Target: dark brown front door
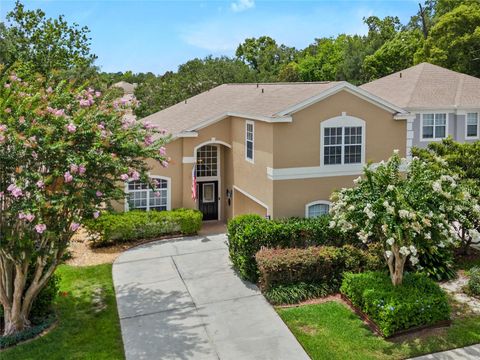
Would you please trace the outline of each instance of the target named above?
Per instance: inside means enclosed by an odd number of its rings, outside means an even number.
[[[198,185],[199,210],[203,213],[203,220],[218,220],[218,181],[210,181],[208,182],[199,182]]]

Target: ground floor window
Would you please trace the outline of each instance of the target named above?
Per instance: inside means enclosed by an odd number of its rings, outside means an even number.
[[[153,190],[150,185],[137,180],[128,182],[126,186],[127,199],[128,210],[133,210],[133,209],[149,211],[150,210],[155,210],[159,211],[164,210],[169,210],[169,180],[164,178],[151,178],[154,188]]]
[[[326,201],[316,201],[306,205],[306,212],[305,216],[308,218],[312,218],[321,216],[326,215],[329,213],[330,207],[330,202]]]

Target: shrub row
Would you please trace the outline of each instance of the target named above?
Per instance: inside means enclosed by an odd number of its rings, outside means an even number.
[[[263,248],[256,255],[256,260],[259,270],[259,282],[262,290],[267,291],[279,286],[292,285],[302,283],[319,285],[331,292],[338,291],[341,281],[343,272],[356,272],[381,269],[384,265],[379,256],[376,255],[374,251],[367,251],[356,248],[350,245],[345,245],[341,247],[326,246],[318,247],[309,247],[304,249],[296,248],[281,249]]]
[[[446,293],[433,281],[424,274],[410,273],[405,274],[402,285],[394,287],[388,274],[380,272],[366,272],[361,274],[345,273],[340,290],[352,303],[370,317],[377,325],[384,336],[389,337],[400,331],[415,327],[434,324],[440,321],[450,319],[450,309]]]
[[[310,246],[319,246],[324,245],[339,246],[354,242],[355,237],[352,234],[347,236],[329,227],[330,216],[325,216],[309,219],[294,218],[279,220],[267,220],[258,215],[241,215],[229,221],[228,226],[229,251],[232,262],[242,278],[255,282],[258,280],[258,271],[255,259],[255,255],[262,247],[289,248],[304,248]]]
[[[480,296],[480,267],[473,267],[470,271],[470,278],[468,282],[468,289],[470,293],[474,296]]]
[[[98,219],[86,221],[85,225],[92,241],[95,246],[104,246],[141,239],[148,239],[171,234],[176,234],[191,235],[196,233],[200,230],[202,222],[202,212],[190,209],[177,209],[170,211],[132,211],[121,213],[108,213],[102,214]]]

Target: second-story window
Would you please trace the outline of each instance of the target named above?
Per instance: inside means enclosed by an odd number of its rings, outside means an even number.
[[[466,124],[466,138],[478,138],[479,136],[479,124],[478,113],[474,112],[476,113],[467,113]]]
[[[342,127],[325,127],[323,141],[324,145],[323,160],[324,165],[356,164],[362,163],[362,143],[363,139],[362,128],[361,126],[344,126]]]
[[[437,140],[446,138],[447,134],[447,115],[444,113],[439,113],[435,114],[431,113],[427,113],[422,115],[422,139],[427,140]]]
[[[253,162],[254,160],[254,123],[251,121],[246,121],[245,140],[245,157],[247,161]]]

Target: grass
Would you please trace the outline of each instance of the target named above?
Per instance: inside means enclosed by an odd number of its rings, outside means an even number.
[[[111,264],[103,264],[98,266],[78,267],[62,265],[57,271],[61,277],[60,294],[57,299],[56,304],[59,320],[58,326],[45,336],[4,351],[0,353],[1,360],[58,359],[124,359],[123,348],[111,274]]]
[[[278,313],[313,360],[318,359],[338,360],[343,359],[355,360],[374,359],[402,359],[429,353],[480,343],[480,316],[464,318],[454,320],[452,326],[446,329],[435,329],[423,334],[404,338],[403,340],[389,341],[374,335],[354,313],[343,304],[333,301],[320,304],[288,308],[277,308]]]

